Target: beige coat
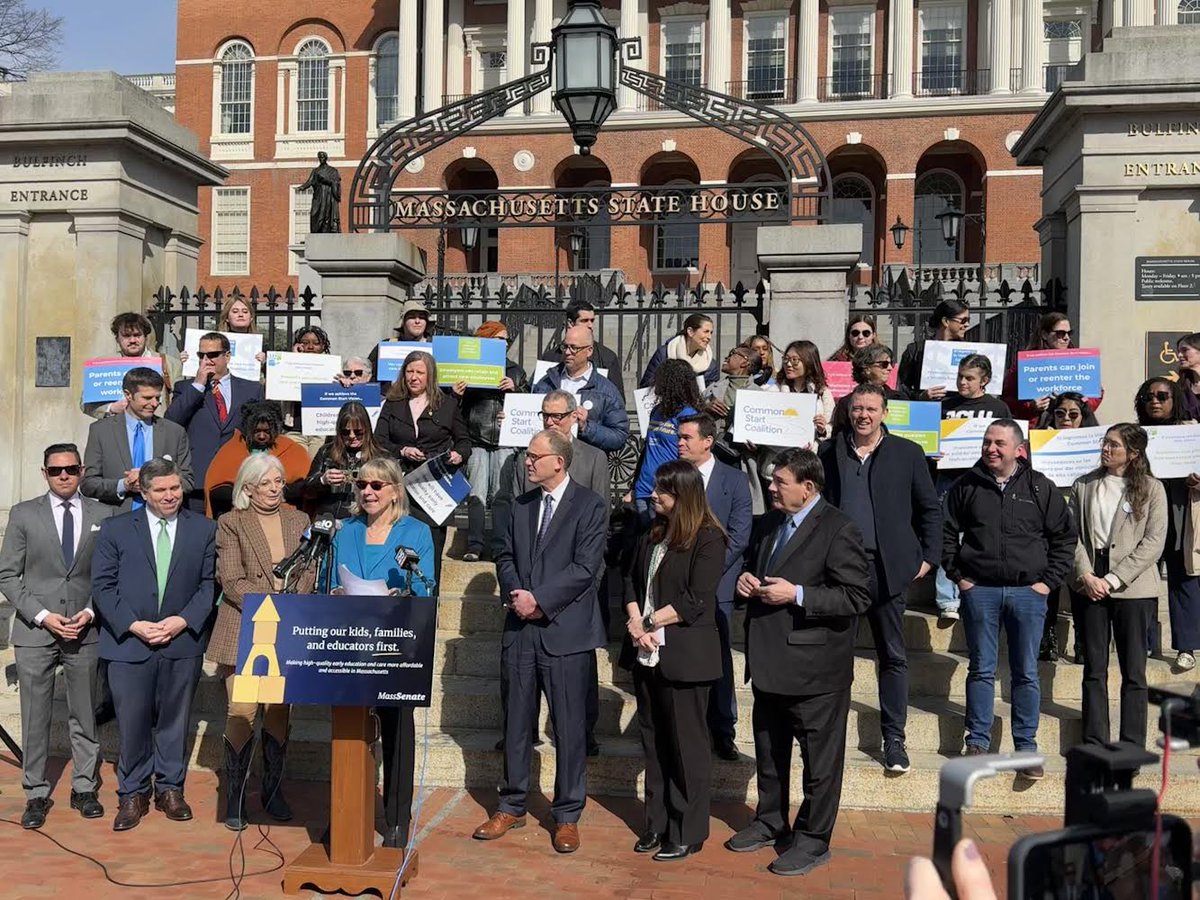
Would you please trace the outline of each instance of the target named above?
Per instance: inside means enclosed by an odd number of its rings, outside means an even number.
[[[1110,592],[1114,598],[1159,598],[1160,580],[1157,563],[1164,550],[1168,516],[1166,494],[1161,481],[1151,478],[1146,514],[1139,520],[1135,520],[1127,503],[1123,499],[1116,512],[1110,531],[1109,549],[1110,571],[1121,581],[1121,587]],[[1096,470],[1078,479],[1073,486],[1079,535],[1075,555],[1073,581],[1077,587],[1085,574],[1094,574],[1093,565],[1094,543],[1089,525],[1091,512],[1104,471]]]

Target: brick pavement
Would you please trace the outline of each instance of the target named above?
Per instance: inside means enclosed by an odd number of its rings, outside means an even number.
[[[582,848],[570,858],[552,851],[549,830],[536,822],[493,843],[474,842],[469,836],[491,808],[492,797],[444,788],[431,791],[421,811],[420,872],[403,896],[417,900],[471,896],[510,897],[577,896],[627,898],[779,898],[784,897],[899,898],[904,867],[910,854],[928,852],[932,837],[931,814],[844,810],[839,820],[832,863],[800,879],[782,879],[765,871],[771,853],[732,854],[720,842],[752,817],[744,804],[718,804],[713,811],[712,836],[701,854],[682,864],[661,864],[631,852],[641,820],[641,804],[629,798],[593,798],[581,822]],[[170,823],[154,810],[134,832],[118,835],[110,831],[115,808],[115,775],[106,764],[101,800],[107,805],[105,819],[85,822],[69,806],[69,778],[59,778],[44,834],[106,863],[114,880],[140,885],[216,877],[212,883],[171,888],[122,887],[107,883],[98,867],[61,850],[44,837],[0,822],[0,844],[5,859],[21,859],[22,865],[7,865],[0,881],[0,898],[85,897],[89,900],[169,898],[224,898],[229,894],[228,859],[234,836],[218,822],[215,775],[193,769],[188,778],[188,797],[197,817],[190,823]],[[321,828],[328,799],[325,785],[301,782],[288,785],[288,795],[297,814],[296,822],[270,827],[270,839],[291,860]],[[1019,834],[1056,827],[1056,819],[979,814],[967,816],[967,832],[979,841],[994,873],[1002,884],[1007,848]],[[19,770],[8,755],[0,753],[0,819],[19,820],[23,807]],[[279,873],[251,876],[242,883],[243,899],[282,898]],[[253,828],[244,833],[248,872],[270,868],[276,861],[268,852],[253,849],[260,834]],[[540,797],[530,812],[540,822],[549,822],[548,803]],[[261,820],[256,798],[249,801],[252,819]]]

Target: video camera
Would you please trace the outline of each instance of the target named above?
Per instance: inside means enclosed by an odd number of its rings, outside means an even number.
[[[1131,787],[1139,768],[1156,764],[1160,758],[1133,744],[1081,745],[1068,750],[1064,827],[1058,831],[1028,835],[1015,842],[1008,856],[1008,900],[1109,900],[1113,898],[1152,898],[1156,900],[1192,900],[1192,836],[1188,823],[1176,816],[1159,813],[1156,791]],[[951,899],[957,896],[950,866],[952,850],[961,837],[962,809],[970,804],[972,789],[979,779],[1043,764],[1043,758],[1031,752],[968,757],[949,761],[941,770],[932,860]],[[1149,702],[1160,706],[1160,742],[1165,754],[1200,746],[1200,685],[1185,683],[1149,688]]]

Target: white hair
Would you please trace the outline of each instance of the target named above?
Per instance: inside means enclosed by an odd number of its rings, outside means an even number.
[[[268,453],[252,453],[240,466],[235,480],[233,492],[233,508],[239,510],[249,509],[250,503],[249,495],[245,488],[258,485],[271,471],[277,472],[286,482],[286,475],[283,463],[276,457]]]

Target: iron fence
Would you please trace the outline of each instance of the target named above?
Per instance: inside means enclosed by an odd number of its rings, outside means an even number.
[[[228,294],[219,287],[210,293],[201,286],[192,293],[186,285],[176,293],[161,285],[147,314],[154,326],[159,348],[169,354],[176,354],[183,349],[186,330],[193,328],[209,331],[216,329],[222,307],[228,299],[240,299],[249,306],[254,316],[254,329],[264,335],[264,350],[291,350],[291,335],[301,326],[320,325],[320,299],[307,287],[299,294],[290,286],[282,295],[272,286],[262,293],[256,286],[244,295],[236,285]]]

